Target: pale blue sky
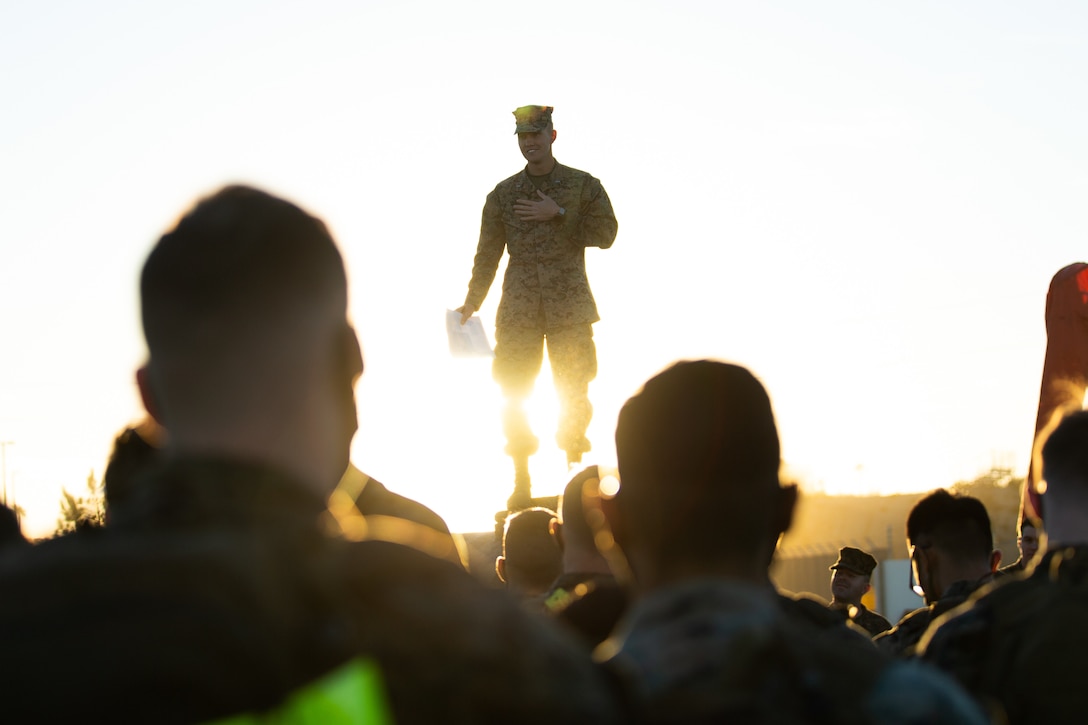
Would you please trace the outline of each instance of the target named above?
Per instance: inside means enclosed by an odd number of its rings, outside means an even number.
[[[443,513],[455,529],[487,528],[510,488],[497,422],[498,397],[484,361],[450,361],[444,344],[443,311],[464,299],[484,197],[494,184],[521,168],[509,111],[528,102],[555,105],[558,159],[600,177],[614,202],[621,230],[613,250],[588,252],[591,279],[604,320],[597,326],[601,377],[593,386],[595,460],[609,462],[616,410],[646,377],[678,357],[712,356],[746,364],[766,382],[777,409],[787,462],[807,483],[833,490],[923,490],[972,477],[996,462],[1026,470],[1045,341],[1043,305],[1049,279],[1061,266],[1086,259],[1088,8],[1080,3],[562,2],[521,6],[495,2],[218,2],[7,3],[0,7],[0,350],[0,440],[9,440],[8,476],[36,534],[52,528],[61,484],[77,490],[91,469],[101,473],[114,433],[140,415],[131,374],[143,356],[136,300],[138,267],[157,235],[199,194],[238,180],[286,194],[329,222],[344,249],[368,369],[359,387],[361,421],[353,458],[365,470]],[[544,451],[533,463],[538,492],[555,492],[567,477],[560,454]],[[498,295],[496,286],[481,313],[490,330]],[[554,414],[543,386],[539,415]],[[537,432],[550,443],[552,420]]]

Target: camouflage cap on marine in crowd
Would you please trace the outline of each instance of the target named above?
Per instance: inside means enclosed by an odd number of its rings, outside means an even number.
[[[552,121],[551,115],[554,109],[550,106],[529,105],[520,107],[513,111],[516,121],[516,128],[515,133],[536,133],[546,130]]]
[[[828,569],[832,570],[843,568],[863,576],[870,577],[877,564],[876,559],[865,551],[851,547],[844,547],[840,549],[838,561]]]

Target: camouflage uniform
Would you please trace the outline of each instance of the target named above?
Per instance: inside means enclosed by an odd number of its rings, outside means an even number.
[[[855,605],[841,605],[837,602],[832,604],[831,608],[844,614],[852,622],[873,636],[881,633],[891,628],[891,624],[882,616],[870,610],[861,602]],[[838,560],[829,569],[833,571],[841,568],[870,580],[873,571],[877,565],[876,559],[869,553],[854,547],[844,547],[840,549]]]
[[[571,722],[616,722],[615,702],[582,646],[542,618],[528,616],[502,592],[487,590],[461,568],[406,547],[381,541],[349,542],[328,534],[322,522],[327,513],[324,501],[294,480],[274,470],[225,460],[192,459],[170,463],[157,475],[139,481],[143,496],[125,509],[125,517],[93,536],[73,535],[0,559],[0,591],[19,594],[0,597],[0,674],[4,678],[4,719],[13,722],[194,722],[277,707],[287,695],[361,657],[376,667],[396,723]]]
[[[874,636],[891,629],[891,625],[889,621],[881,615],[868,609],[864,604],[859,604],[853,609],[850,619],[856,624],[861,627]]]
[[[704,578],[659,590],[635,603],[613,638],[596,651],[627,694],[630,710],[641,723],[698,723],[721,722],[770,723],[986,723],[970,699],[951,682],[918,663],[895,661],[877,651],[864,636],[854,635],[827,608],[814,604],[810,613],[801,614],[797,605],[777,596],[770,587]]]
[[[1088,630],[1083,626],[1088,616],[1088,545],[1051,550],[1023,579],[1007,578],[995,586],[977,592],[967,603],[934,624],[919,645],[920,657],[947,672],[988,707],[995,722],[1020,723],[1082,723],[1088,711],[1088,690],[1084,686],[1084,672],[1088,664]]]
[[[914,655],[916,646],[931,622],[944,613],[962,604],[977,589],[991,580],[989,575],[978,581],[972,582],[964,580],[953,583],[937,602],[909,613],[900,620],[895,627],[875,637],[874,641],[880,649],[894,656],[910,657]]]
[[[520,408],[520,401],[529,395],[541,367],[545,339],[560,404],[560,419],[557,442],[562,449],[580,453],[590,448],[585,435],[592,413],[587,387],[598,371],[591,324],[600,320],[586,274],[584,251],[586,247],[610,248],[618,228],[608,195],[598,180],[587,173],[556,163],[548,177],[531,179],[526,168],[498,184],[488,196],[483,210],[480,237],[465,303],[479,309],[493,281],[505,250],[510,253],[496,319],[496,343],[493,375],[511,404],[504,419],[509,455],[526,456],[536,451],[536,441]],[[564,215],[548,222],[522,221],[513,210],[516,200],[537,200],[537,187],[566,211]]]
[[[865,644],[867,648],[872,646],[872,638],[867,631],[839,612],[828,607],[825,602],[809,594],[795,594],[782,589],[778,591],[778,604],[786,616],[809,626],[815,626],[831,636],[839,637],[855,646],[860,642]]]

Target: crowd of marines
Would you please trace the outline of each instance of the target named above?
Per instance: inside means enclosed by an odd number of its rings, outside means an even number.
[[[1042,441],[1039,499],[1046,522],[1023,521],[1021,561],[998,571],[987,512],[979,501],[940,489],[920,498],[904,524],[915,586],[926,605],[893,625],[863,604],[877,561],[867,552],[844,546],[832,569],[830,602],[776,591],[768,572],[780,539],[790,528],[800,492],[781,478],[780,440],[769,394],[757,376],[741,365],[715,360],[680,360],[652,377],[626,401],[615,424],[617,475],[580,463],[587,412],[574,403],[559,438],[575,471],[555,510],[534,506],[525,480],[517,477],[496,569],[506,588],[489,586],[465,566],[446,524],[424,506],[398,495],[351,464],[348,451],[358,423],[353,386],[364,370],[359,342],[348,317],[346,270],[336,244],[323,221],[289,201],[252,187],[230,185],[199,200],[154,244],[140,275],[140,305],[149,358],[135,376],[155,434],[132,430],[119,438],[107,472],[107,523],[41,542],[6,545],[0,553],[0,678],[6,722],[603,723],[1080,723],[1088,709],[1088,690],[1078,684],[1088,636],[1079,625],[1088,610],[1088,411],[1070,412]],[[498,228],[525,242],[539,274],[515,259],[505,294],[537,301],[532,356],[555,331],[577,324],[584,354],[594,317],[578,258],[585,246],[609,246],[616,229],[606,198],[596,179],[552,164],[542,179],[511,177],[490,197],[465,314],[478,310],[493,266]],[[543,267],[556,260],[535,224],[561,230],[562,264],[573,269],[581,312],[570,318],[549,309]],[[549,107],[527,107],[515,113],[530,177],[551,128]],[[504,381],[509,362],[497,352],[496,375]],[[583,369],[572,394],[579,399],[590,376]],[[526,442],[514,425],[510,451]]]

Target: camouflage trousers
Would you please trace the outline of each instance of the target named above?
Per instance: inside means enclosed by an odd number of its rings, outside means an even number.
[[[547,331],[541,327],[497,327],[493,376],[500,386],[507,400],[503,421],[507,444],[506,453],[515,457],[531,455],[538,445],[521,404],[531,393],[542,366],[544,345],[546,341],[554,383],[559,399],[559,420],[556,441],[559,447],[571,454],[580,454],[591,449],[585,434],[592,416],[592,406],[588,397],[588,386],[597,374],[596,353],[591,323],[561,327]]]

